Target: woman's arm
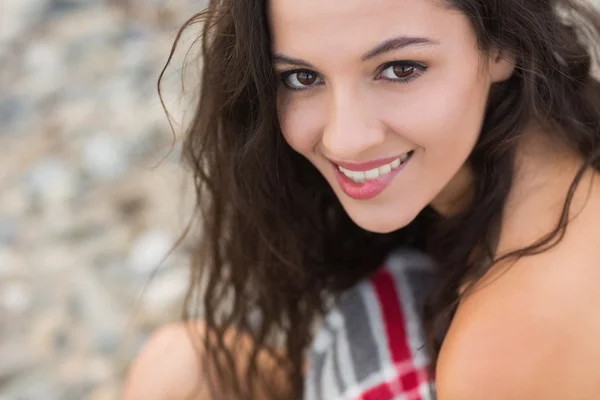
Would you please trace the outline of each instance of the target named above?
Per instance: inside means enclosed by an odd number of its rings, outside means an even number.
[[[209,400],[205,385],[201,382],[202,370],[198,353],[190,339],[188,332],[184,324],[172,324],[162,328],[152,335],[132,365],[125,385],[123,400]]]
[[[182,323],[168,325],[158,330],[148,341],[132,365],[124,390],[123,400],[216,400],[212,398],[209,389],[209,384],[203,380],[204,362],[202,352],[195,343],[202,344],[202,338],[206,331],[203,323],[198,322],[194,328]],[[278,390],[286,390],[285,378],[278,368],[273,358],[265,352],[258,353],[257,362],[261,371],[279,385]],[[245,376],[246,359],[250,353],[252,346],[251,337],[242,335],[241,344],[233,354],[241,367],[238,373],[241,377]],[[226,336],[225,342],[233,346],[233,340],[236,336],[233,330]],[[256,393],[252,398],[258,400],[265,398],[264,393]],[[222,396],[218,400],[225,400],[225,389]],[[193,342],[190,334],[195,335]]]

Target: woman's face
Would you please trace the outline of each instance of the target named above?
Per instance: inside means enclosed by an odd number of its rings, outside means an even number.
[[[479,136],[490,85],[494,82],[508,78],[513,68],[496,53],[483,53],[478,48],[475,34],[466,16],[433,0],[270,0],[269,9],[275,69],[282,78],[278,102],[280,124],[286,141],[316,167],[330,184],[349,216],[362,228],[376,232],[389,232],[407,225],[428,203],[443,211],[468,187],[466,160]]]

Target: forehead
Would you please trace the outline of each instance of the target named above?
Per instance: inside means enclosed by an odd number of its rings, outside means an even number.
[[[290,47],[300,50],[314,46],[316,41],[321,46],[334,46],[338,49],[345,44],[356,46],[363,44],[367,45],[385,38],[400,35],[415,35],[440,39],[457,29],[462,16],[457,11],[449,9],[442,0],[269,0],[268,4],[274,51],[286,50]]]

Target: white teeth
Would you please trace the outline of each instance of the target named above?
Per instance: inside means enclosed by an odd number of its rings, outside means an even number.
[[[367,180],[371,179],[375,179],[379,177],[379,168],[374,168],[376,169],[369,170],[365,172],[365,177]]]
[[[391,172],[392,168],[393,167],[389,164],[386,164],[386,165],[379,167],[379,175],[383,175],[388,173]]]
[[[346,169],[342,167],[338,167],[341,172],[346,176],[350,178],[353,178],[353,172]]]
[[[339,166],[338,165],[338,169],[346,176],[354,181],[358,183],[362,183],[366,180],[371,180],[379,178],[381,176],[389,173],[393,170],[397,168],[409,158],[409,153],[406,153],[390,163],[374,169],[366,171],[352,171]]]
[[[365,178],[365,172],[359,171],[353,171],[352,174],[352,179],[358,182],[364,182]]]

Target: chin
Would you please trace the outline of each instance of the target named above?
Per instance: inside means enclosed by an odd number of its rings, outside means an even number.
[[[420,210],[413,212],[407,212],[408,210],[404,209],[403,212],[398,212],[398,208],[396,208],[396,212],[392,213],[386,212],[382,209],[373,210],[369,207],[345,207],[346,212],[356,225],[367,231],[375,233],[384,234],[391,233],[407,226],[416,218]]]

